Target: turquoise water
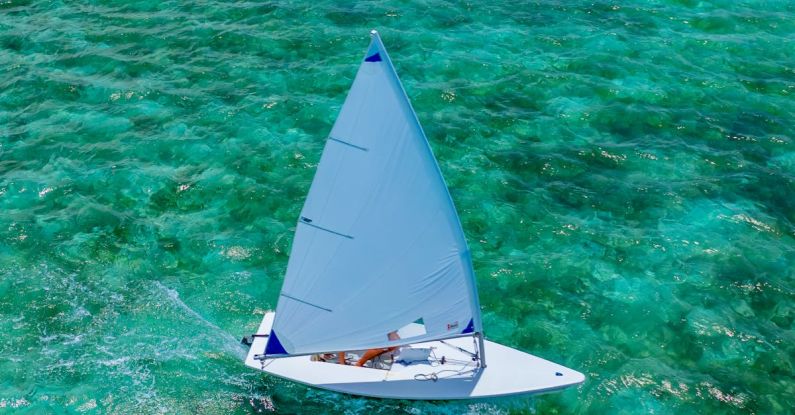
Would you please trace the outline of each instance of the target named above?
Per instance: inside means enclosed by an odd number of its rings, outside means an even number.
[[[85,3],[6,0],[0,8],[0,413],[376,413],[380,414],[537,413],[785,413],[795,406],[795,129],[795,4],[788,1],[510,2],[224,2],[120,1]],[[472,250],[487,337],[585,372],[588,381],[578,388],[539,397],[467,403],[381,401],[327,393],[265,376],[244,366],[239,338],[256,330],[264,311],[275,306],[297,217],[326,137],[369,41],[370,28],[379,29],[424,126],[455,200]]]

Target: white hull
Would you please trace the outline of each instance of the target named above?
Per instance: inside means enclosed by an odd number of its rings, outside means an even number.
[[[469,355],[460,351],[456,347],[475,352],[471,336],[441,341],[412,344],[411,348],[434,348],[435,357],[445,357],[445,364],[427,361],[406,366],[396,363],[388,370],[375,369],[312,361],[309,355],[257,361],[254,356],[263,353],[267,337],[255,337],[246,359],[246,365],[276,376],[306,385],[343,393],[382,398],[429,400],[471,399],[547,392],[582,383],[585,378],[583,374],[546,360],[490,341],[485,341],[486,368],[477,368]],[[270,333],[275,313],[269,312],[265,316],[257,332],[258,336]],[[416,380],[415,376],[425,379],[435,372],[438,380]]]

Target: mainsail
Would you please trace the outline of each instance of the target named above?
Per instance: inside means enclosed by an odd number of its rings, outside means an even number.
[[[268,357],[371,348],[441,339],[482,332],[477,294],[470,256],[461,226],[448,191],[424,134],[378,34],[374,30],[371,43],[328,139],[297,225],[286,274],[265,352]],[[425,331],[408,338],[400,329],[412,323],[421,323]],[[397,331],[401,339],[388,339],[388,334]]]

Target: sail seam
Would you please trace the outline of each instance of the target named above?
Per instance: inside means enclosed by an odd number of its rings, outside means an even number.
[[[283,293],[279,294],[284,297],[288,298],[301,303],[307,305],[323,310],[328,312],[332,312],[332,310],[318,305],[307,302]]]
[[[338,232],[309,223],[304,221],[300,221],[299,223],[302,224],[321,230],[337,235],[343,237],[350,239],[354,239],[353,236],[348,235]]]
[[[360,150],[365,151],[365,152],[369,151],[368,148],[363,147],[338,139],[334,137],[329,136],[328,139],[341,144]]]

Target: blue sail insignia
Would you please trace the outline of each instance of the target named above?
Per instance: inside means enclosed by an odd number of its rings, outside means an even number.
[[[468,324],[464,330],[463,329],[462,334],[474,333],[474,319],[470,319],[469,323]]]
[[[278,338],[274,330],[272,330],[269,337],[268,336],[268,341],[265,350],[265,355],[284,355],[289,354],[284,348]]]

